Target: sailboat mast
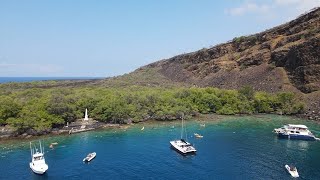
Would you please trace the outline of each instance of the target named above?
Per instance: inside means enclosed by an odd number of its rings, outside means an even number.
[[[184,127],[183,117],[182,115],[182,120],[181,133],[181,138],[179,139],[183,139],[183,135]]]
[[[43,156],[44,154],[44,147],[43,145],[42,150]]]
[[[30,143],[30,147],[31,159],[33,154],[32,150],[31,141]]]
[[[44,153],[42,151],[41,141],[39,139],[40,149],[40,153]]]

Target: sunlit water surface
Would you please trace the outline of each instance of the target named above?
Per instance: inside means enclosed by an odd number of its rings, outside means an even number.
[[[36,175],[29,168],[30,157],[29,140],[5,142],[0,143],[0,179],[120,179],[252,179],[292,179],[283,166],[287,164],[293,164],[297,166],[301,179],[320,179],[320,141],[307,141],[278,139],[272,132],[273,129],[287,123],[297,123],[307,125],[316,135],[320,136],[320,125],[313,122],[301,120],[289,117],[268,115],[258,115],[260,116],[224,117],[219,120],[209,120],[205,122],[206,126],[202,128],[199,124],[204,122],[193,120],[187,121],[187,128],[188,140],[193,143],[198,151],[196,155],[182,156],[170,147],[169,141],[180,137],[180,121],[162,122],[133,125],[127,129],[108,129],[65,136],[46,137],[42,138],[42,142],[45,146],[45,157],[50,169],[43,175]],[[97,157],[87,165],[81,161],[88,153],[93,151],[97,152]],[[47,148],[52,141],[60,143],[53,149]],[[202,139],[197,139],[192,135],[196,132],[204,136]],[[144,131],[140,129],[144,126]]]

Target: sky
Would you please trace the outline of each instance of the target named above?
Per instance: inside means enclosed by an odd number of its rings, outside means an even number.
[[[109,77],[116,76],[131,72],[140,67],[156,61],[172,57],[176,55],[210,47],[231,40],[235,37],[257,33],[289,21],[315,7],[320,7],[320,0],[182,0],[52,0],[0,0],[0,77]]]

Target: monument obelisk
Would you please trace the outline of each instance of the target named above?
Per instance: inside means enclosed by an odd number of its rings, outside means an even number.
[[[87,109],[86,107],[85,114],[84,121],[88,121],[89,120],[88,115]]]

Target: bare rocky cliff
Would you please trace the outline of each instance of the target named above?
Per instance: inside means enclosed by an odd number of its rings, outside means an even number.
[[[316,120],[320,120],[320,8],[316,8],[300,16],[294,20],[266,31],[248,36],[237,37],[226,43],[220,44],[210,48],[205,48],[195,52],[180,55],[153,63],[140,68],[127,75],[144,74],[142,77],[147,77],[149,72],[153,72],[153,76],[157,74],[168,82],[178,83],[188,85],[195,85],[201,87],[214,87],[228,89],[238,89],[244,86],[251,86],[257,91],[264,91],[272,93],[282,91],[288,91],[295,92],[306,104],[306,113],[302,116]]]
[[[274,92],[286,90],[305,93],[308,93],[320,90],[320,8],[303,15],[292,21],[282,25],[254,35],[238,37],[229,42],[215,46],[214,47],[176,56],[169,59],[159,61],[141,68],[134,73],[148,69],[156,69],[160,74],[173,81],[178,82],[182,82],[203,87],[210,86],[229,89],[236,89],[246,85],[252,86],[255,90],[261,90],[269,92]]]

